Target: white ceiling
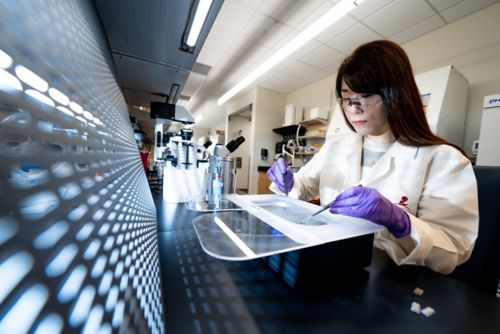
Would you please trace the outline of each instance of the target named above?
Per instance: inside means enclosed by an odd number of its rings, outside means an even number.
[[[207,75],[191,72],[181,94],[190,97],[189,101],[177,101],[196,116],[203,114],[204,118],[196,124],[197,127],[210,129],[224,123],[226,114],[225,105],[217,107],[216,100],[263,61],[338,2],[334,0],[225,0],[198,56],[196,62],[212,67]],[[393,40],[401,44],[432,31],[494,3],[500,0],[365,0],[360,6],[328,28],[262,77],[247,90],[257,85],[283,93],[289,93],[336,72],[341,60],[357,46],[368,41],[384,38]]]

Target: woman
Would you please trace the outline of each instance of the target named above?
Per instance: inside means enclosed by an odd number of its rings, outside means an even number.
[[[267,171],[274,191],[289,192],[291,196],[306,200],[319,195],[323,206],[331,202],[329,212],[367,219],[386,228],[375,235],[375,246],[384,249],[397,264],[412,264],[426,266],[438,272],[447,274],[470,257],[478,231],[478,210],[476,181],[470,162],[460,149],[433,134],[427,123],[421,98],[414,79],[410,62],[404,50],[398,45],[390,41],[380,40],[362,45],[343,61],[339,69],[336,82],[336,92],[346,120],[353,133],[337,136],[325,143],[320,151],[295,175],[281,158]]]

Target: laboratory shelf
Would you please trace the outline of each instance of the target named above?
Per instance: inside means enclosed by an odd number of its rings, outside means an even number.
[[[323,118],[311,118],[313,119],[304,120],[299,122],[300,125],[306,126],[317,125],[319,124],[324,125],[328,125],[328,120]]]
[[[299,136],[298,139],[325,139],[326,137],[326,135],[322,134],[320,135],[311,135]]]
[[[307,131],[306,130],[303,126],[297,125],[289,125],[282,127],[273,129],[273,133],[274,132],[283,136],[293,136],[295,137],[297,133],[297,130],[300,126],[299,132],[299,136],[303,135]]]

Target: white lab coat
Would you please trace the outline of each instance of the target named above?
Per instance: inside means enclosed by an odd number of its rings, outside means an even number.
[[[320,195],[321,205],[326,205],[347,188],[358,185],[375,188],[393,203],[398,203],[404,195],[408,198],[406,210],[409,214],[411,225],[411,235],[397,240],[385,229],[375,234],[375,246],[384,249],[397,264],[413,264],[426,266],[438,272],[450,274],[458,264],[463,263],[470,257],[478,231],[478,205],[476,180],[470,161],[454,148],[448,145],[436,145],[424,147],[416,147],[404,146],[396,141],[374,166],[360,179],[361,167],[362,136],[357,134],[338,135],[323,145],[322,149],[294,176],[294,186],[289,195],[302,199],[308,199]],[[270,189],[280,192],[273,184]]]

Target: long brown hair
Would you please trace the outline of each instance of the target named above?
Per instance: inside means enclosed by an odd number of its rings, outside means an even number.
[[[361,45],[349,56],[342,63],[337,74],[336,85],[336,92],[338,97],[342,97],[341,92],[342,81],[343,79],[353,92],[369,94],[376,94],[382,97],[390,128],[397,141],[404,145],[411,146],[426,146],[438,144],[445,144],[455,147],[466,156],[462,149],[433,134],[427,122],[420,93],[415,81],[410,61],[404,50],[397,44],[388,40],[378,40]],[[346,120],[349,127],[354,131],[352,125]]]

